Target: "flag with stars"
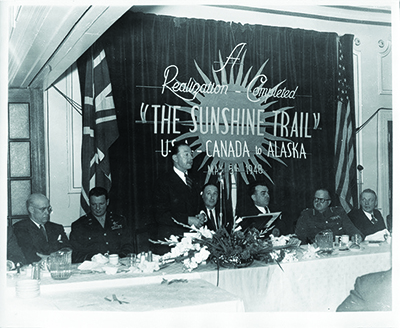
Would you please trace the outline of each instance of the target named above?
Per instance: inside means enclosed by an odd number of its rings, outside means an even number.
[[[111,173],[108,153],[110,147],[116,140],[119,136],[116,113],[114,104],[108,67],[104,50],[97,48],[95,44],[92,48],[92,54],[88,59],[86,63],[86,68],[85,85],[82,110],[83,122],[82,153],[82,179],[81,202],[81,212],[88,213],[89,209],[89,199],[88,195],[91,188],[98,186],[103,187],[109,191],[111,187]]]
[[[353,66],[348,64],[352,57],[346,59],[343,53],[341,41],[339,38],[338,43],[338,78],[337,101],[335,140],[335,191],[339,198],[342,206],[346,212],[349,212],[356,202],[352,194],[352,190],[356,184],[356,156],[355,143],[354,114],[351,107],[350,88],[348,76],[353,73],[348,68]]]

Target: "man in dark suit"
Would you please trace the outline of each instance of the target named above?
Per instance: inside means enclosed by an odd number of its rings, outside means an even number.
[[[350,290],[350,295],[341,303],[337,309],[337,312],[373,311],[392,311],[392,269],[388,270],[389,271],[376,272],[364,275],[357,278],[354,286],[354,290]]]
[[[159,178],[156,182],[154,190],[154,196],[155,218],[157,225],[157,240],[164,240],[172,235],[181,236],[189,230],[174,222],[172,218],[182,223],[190,226],[194,225],[199,228],[204,224],[203,218],[199,216],[200,208],[200,191],[196,182],[188,176],[188,171],[191,169],[193,162],[192,150],[186,143],[175,143],[171,151],[173,166],[172,170]],[[154,247],[154,252],[161,254],[170,251],[170,248],[158,245]]]
[[[16,237],[13,230],[13,226],[8,224],[7,229],[7,259],[8,261],[12,261],[14,265],[18,263],[22,265],[26,264],[27,262],[23,253],[21,249],[18,244]]]
[[[40,261],[42,258],[46,258],[51,253],[59,250],[65,247],[71,247],[63,226],[49,221],[52,210],[49,201],[46,196],[38,193],[30,195],[26,203],[29,216],[29,219],[22,220],[14,224],[14,232],[18,243],[27,260],[27,264]]]
[[[360,202],[361,208],[356,209],[352,209],[348,214],[348,216],[364,237],[365,237],[387,228],[386,227],[384,220],[379,210],[376,209],[377,203],[377,196],[375,192],[371,189],[365,189],[360,196]]]
[[[252,201],[242,208],[237,211],[237,217],[252,216],[271,213],[276,211],[270,209],[269,205],[270,201],[269,189],[265,181],[256,181],[249,185],[248,193]],[[271,233],[275,236],[279,236],[281,233],[281,229],[285,231],[284,223],[280,217],[273,224],[274,228],[273,228]]]
[[[211,230],[215,231],[224,226],[224,222],[225,220],[224,215],[221,215],[220,207],[216,206],[218,201],[219,195],[219,189],[214,183],[208,183],[202,187],[201,196],[203,200],[203,205],[200,213],[204,215],[205,219],[205,225]]]

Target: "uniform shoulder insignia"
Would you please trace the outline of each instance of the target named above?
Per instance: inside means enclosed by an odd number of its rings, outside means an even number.
[[[307,215],[311,214],[313,209],[309,208],[304,209],[301,213],[301,215]]]

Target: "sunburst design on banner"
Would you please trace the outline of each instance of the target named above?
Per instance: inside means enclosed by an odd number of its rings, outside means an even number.
[[[217,71],[213,70],[213,76],[214,82],[204,73],[195,61],[195,65],[205,84],[214,86],[218,90],[227,86],[228,92],[215,93],[197,92],[192,100],[184,99],[190,107],[182,107],[177,109],[192,115],[192,120],[186,124],[192,128],[188,132],[176,138],[175,141],[197,138],[190,145],[194,152],[194,157],[205,155],[199,169],[204,168],[208,162],[208,167],[214,167],[222,174],[225,181],[229,183],[229,175],[234,165],[245,181],[248,185],[248,173],[255,178],[255,169],[250,170],[247,168],[263,168],[262,163],[267,164],[270,168],[269,158],[282,164],[286,165],[280,158],[273,156],[274,152],[269,152],[270,142],[291,140],[279,137],[267,132],[267,127],[273,127],[275,114],[270,107],[278,101],[271,101],[269,96],[257,97],[253,95],[249,96],[249,91],[255,87],[262,88],[267,80],[266,76],[262,72],[268,60],[263,63],[254,78],[250,80],[251,66],[245,74],[243,66],[246,50],[241,58],[236,78],[234,71],[234,65],[231,65],[228,83],[226,67],[219,53],[219,62],[221,69]],[[263,173],[273,184],[272,179],[264,168],[257,173]],[[211,174],[217,170],[209,170],[205,181],[208,182]],[[284,111],[293,107],[283,107],[273,111]],[[285,80],[270,89],[277,89]],[[219,79],[217,73],[221,74]]]

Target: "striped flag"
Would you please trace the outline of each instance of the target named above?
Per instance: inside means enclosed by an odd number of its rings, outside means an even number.
[[[354,205],[354,200],[352,194],[352,189],[356,175],[355,164],[355,133],[353,126],[349,94],[349,86],[347,77],[345,61],[342,50],[342,46],[340,41],[338,41],[338,83],[337,106],[336,126],[335,137],[335,189],[336,193],[339,197],[342,206],[346,212],[349,212]]]
[[[109,147],[115,142],[119,135],[116,115],[109,73],[104,50],[99,48],[96,52],[96,45],[92,49],[92,55],[86,62],[85,90],[84,92],[83,119],[82,158],[82,179],[81,202],[81,214],[89,212],[89,200],[88,195],[91,188],[98,186],[103,187],[109,191],[111,187],[111,175],[108,154]]]

